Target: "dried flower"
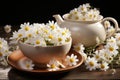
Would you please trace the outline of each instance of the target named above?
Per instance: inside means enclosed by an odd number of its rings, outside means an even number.
[[[6,33],[10,33],[11,31],[11,25],[6,25],[5,27],[4,25],[4,29]]]
[[[112,74],[115,74],[116,72],[116,70],[114,69],[112,69],[110,70]]]

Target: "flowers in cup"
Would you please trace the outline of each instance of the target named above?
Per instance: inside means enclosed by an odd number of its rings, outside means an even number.
[[[69,12],[67,18],[65,18],[69,20],[82,21],[93,21],[100,20],[104,17],[101,15],[100,16],[100,11],[96,8],[92,8],[92,6],[88,3],[84,4],[83,4],[76,8],[75,8]]]
[[[66,28],[60,28],[57,23],[53,21],[49,21],[49,22],[45,24],[43,23],[39,24],[41,23],[35,23],[31,24],[29,23],[25,23],[20,25],[20,29],[17,31],[13,32],[13,36],[10,38],[12,39],[16,41],[17,42],[20,38],[24,43],[29,44],[35,46],[45,46],[43,47],[48,46],[57,46],[63,44],[65,44],[70,41],[71,37],[71,35],[70,31]]]

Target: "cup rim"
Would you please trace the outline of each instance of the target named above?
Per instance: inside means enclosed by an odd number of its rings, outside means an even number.
[[[38,47],[47,48],[52,47],[50,48],[54,47],[58,47],[70,44],[72,44],[72,38],[70,36],[70,41],[64,44],[62,44],[55,46],[33,46],[29,44],[26,44],[21,41],[21,39],[18,40],[18,44],[23,44],[31,47],[38,48]]]

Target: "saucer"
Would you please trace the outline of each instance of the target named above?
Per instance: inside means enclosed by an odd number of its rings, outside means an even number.
[[[28,58],[26,57],[25,57],[21,51],[22,50],[18,50],[14,51],[8,56],[7,61],[8,63],[11,67],[21,71],[35,73],[58,73],[65,72],[69,71],[78,67],[82,64],[84,59],[83,59],[82,55],[73,50],[69,50],[71,51],[66,55],[71,55],[72,54],[77,55],[78,60],[79,60],[75,66],[68,66],[64,68],[58,69],[60,70],[53,71],[49,71],[46,69],[34,69],[32,70],[22,69],[18,64],[19,61],[24,58]]]

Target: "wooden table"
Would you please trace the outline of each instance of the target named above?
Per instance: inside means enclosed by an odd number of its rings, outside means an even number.
[[[106,71],[90,71],[85,69],[84,65],[81,66],[79,66],[79,67],[72,70],[68,72],[56,74],[52,74],[48,75],[47,74],[45,75],[37,74],[33,74],[27,73],[13,69],[13,68],[4,69],[4,70],[0,68],[0,80],[39,80],[43,79],[48,80],[46,79],[51,80],[55,80],[53,79],[57,80],[61,80],[68,79],[66,80],[81,79],[90,79],[88,80],[95,79],[99,80],[108,79],[106,80],[115,79],[120,79],[120,69],[118,66],[116,69],[116,73],[114,75],[110,73],[112,72],[109,70],[105,72]],[[6,35],[4,32],[3,27],[0,27],[0,35],[1,37],[5,37]]]
[[[58,80],[67,80],[65,79],[69,80],[82,79],[90,79],[88,80],[95,79],[99,80],[108,79],[106,80],[115,79],[120,79],[120,68],[116,68],[116,72],[115,74],[111,74],[111,70],[107,70],[106,72],[104,71],[90,71],[86,70],[84,66],[82,65],[83,66],[79,66],[79,67],[68,72],[61,73],[55,74],[44,75],[37,73],[39,74],[33,74],[20,71],[17,70],[12,68],[4,70],[0,70],[0,80],[43,80],[41,79],[48,80],[55,80],[53,79]]]

